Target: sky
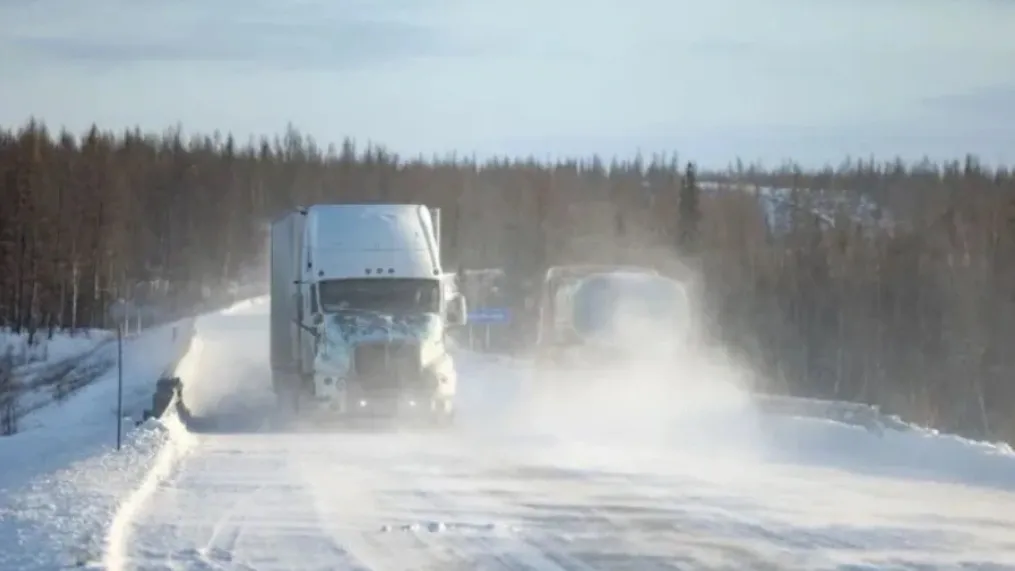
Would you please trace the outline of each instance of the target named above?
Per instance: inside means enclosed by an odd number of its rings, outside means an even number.
[[[186,132],[230,131],[240,137],[279,133],[289,123],[325,144],[349,137],[379,143],[401,154],[518,155],[542,158],[596,153],[620,157],[665,152],[708,165],[724,165],[737,158],[773,165],[789,158],[805,165],[837,164],[847,157],[959,158],[972,152],[989,164],[1015,163],[1015,0],[998,0],[411,0],[2,0],[0,14],[0,126],[19,126],[31,115],[81,133],[92,123],[112,130],[134,125],[157,131],[180,123]]]

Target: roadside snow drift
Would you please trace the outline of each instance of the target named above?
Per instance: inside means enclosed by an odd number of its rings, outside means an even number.
[[[98,560],[106,549],[104,535],[121,499],[148,474],[157,456],[170,439],[172,420],[150,420],[135,429],[134,422],[150,404],[156,380],[188,350],[190,320],[150,330],[126,341],[124,348],[124,449],[115,452],[117,424],[117,370],[113,369],[63,402],[39,409],[26,418],[25,432],[0,439],[0,569],[45,570],[78,567]]]

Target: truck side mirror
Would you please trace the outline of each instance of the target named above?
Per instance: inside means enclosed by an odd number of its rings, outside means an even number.
[[[467,322],[467,304],[465,296],[460,294],[449,300],[447,308],[447,320],[449,325],[458,326],[464,326]]]
[[[315,326],[319,326],[323,324],[324,320],[323,315],[319,313],[315,313],[312,318],[312,322]]]

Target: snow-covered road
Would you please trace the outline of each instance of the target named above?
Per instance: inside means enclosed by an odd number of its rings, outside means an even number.
[[[461,424],[448,433],[342,433],[307,428],[269,429],[271,399],[264,355],[266,324],[263,306],[255,304],[226,315],[206,318],[198,323],[199,348],[184,365],[188,404],[197,418],[188,433],[178,434],[149,481],[123,504],[113,524],[105,566],[111,569],[264,569],[474,570],[487,569],[565,570],[614,569],[1015,569],[1015,457],[970,443],[947,462],[931,459],[924,451],[934,447],[914,436],[893,454],[883,450],[892,443],[846,427],[823,427],[867,442],[849,448],[906,459],[907,477],[801,461],[814,440],[795,439],[795,453],[765,454],[785,437],[737,446],[715,439],[704,446],[668,445],[576,430],[562,433],[537,420],[502,423],[496,413],[517,399],[519,365],[466,356]],[[951,464],[989,468],[992,477],[979,482],[963,482]],[[955,441],[941,438],[940,448],[955,452]],[[907,457],[909,446],[922,452]]]

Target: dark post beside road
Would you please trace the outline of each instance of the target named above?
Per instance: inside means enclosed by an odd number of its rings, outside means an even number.
[[[117,397],[117,427],[116,450],[120,451],[122,440],[122,422],[123,412],[122,408],[123,402],[123,325],[118,322],[117,329],[117,374],[118,378]]]

